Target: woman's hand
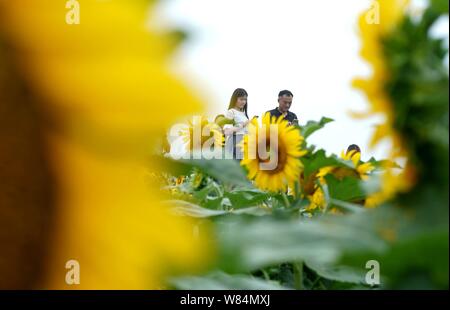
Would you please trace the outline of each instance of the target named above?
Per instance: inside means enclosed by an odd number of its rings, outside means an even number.
[[[250,122],[250,120],[248,120],[242,124],[242,128],[243,128],[247,126],[248,126],[248,125]]]
[[[237,131],[239,130],[239,128],[233,127],[226,127],[228,128],[224,128],[224,130],[223,130],[225,135],[227,136],[231,135]]]

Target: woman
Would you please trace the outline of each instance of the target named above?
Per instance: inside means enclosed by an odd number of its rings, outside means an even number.
[[[247,113],[248,105],[248,94],[243,88],[237,88],[233,93],[230,102],[229,108],[225,116],[228,120],[232,121],[232,124],[227,124],[223,127],[226,138],[226,143],[225,145],[226,151],[233,155],[233,159],[242,159],[242,152],[238,145],[242,140],[245,134],[247,134],[247,126],[249,123],[249,118]]]

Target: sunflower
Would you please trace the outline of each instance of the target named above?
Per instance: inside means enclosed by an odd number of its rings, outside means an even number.
[[[359,27],[362,41],[361,56],[372,66],[372,75],[367,79],[358,78],[353,81],[353,86],[358,89],[364,92],[370,104],[369,110],[364,113],[354,113],[355,117],[364,118],[376,115],[383,115],[385,119],[383,124],[377,126],[371,139],[370,146],[374,147],[381,141],[387,139],[392,144],[390,155],[390,159],[394,161],[400,158],[408,158],[409,156],[407,149],[400,134],[394,127],[395,118],[394,107],[387,89],[387,85],[390,79],[390,74],[385,56],[383,41],[398,27],[403,20],[410,1],[408,0],[378,0],[376,8],[379,8],[380,22],[376,24],[370,23],[367,19],[368,13],[364,12],[360,17],[359,22]],[[415,181],[414,170],[408,163],[403,173],[395,174],[390,167],[386,167],[384,179],[389,181],[384,182],[378,197],[393,197],[395,192],[399,192],[404,191],[412,187]],[[364,166],[359,169],[364,170],[371,167]],[[371,200],[381,202],[380,198]]]
[[[361,153],[355,150],[351,150],[353,151],[347,152],[341,151],[341,158],[347,161],[351,161],[353,164],[353,169],[346,167],[341,167],[329,166],[321,168],[317,174],[317,176],[322,184],[325,184],[325,180],[324,177],[329,174],[333,174],[337,178],[341,180],[347,176],[351,176],[359,178],[363,180],[367,180],[369,175],[375,168],[370,162],[364,163],[360,161]]]
[[[306,209],[306,211],[313,211],[317,209],[321,209],[325,208],[326,204],[326,201],[323,190],[320,186],[316,186],[313,194],[308,196],[308,198],[310,202],[309,206]]]
[[[282,117],[276,119],[267,113],[263,117],[261,127],[255,117],[249,124],[249,133],[244,137],[242,146],[244,157],[240,164],[248,169],[248,178],[255,181],[257,187],[261,189],[276,192],[281,191],[285,192],[288,186],[292,186],[299,178],[303,168],[300,158],[308,152],[300,149],[304,139],[298,128],[290,126]]]
[[[370,103],[370,108],[368,112],[361,114],[355,113],[355,116],[368,117],[376,114],[380,114],[384,115],[386,119],[384,124],[377,126],[371,141],[371,146],[376,146],[383,138],[390,138],[393,143],[393,147],[399,154],[403,154],[401,140],[397,137],[396,132],[393,128],[394,116],[392,103],[386,90],[386,85],[389,79],[389,71],[386,64],[383,45],[383,40],[392,33],[403,19],[405,11],[410,1],[408,0],[377,0],[377,8],[379,8],[380,22],[376,24],[369,23],[367,19],[368,12],[364,12],[360,17],[359,22],[359,26],[362,43],[360,54],[372,67],[372,76],[366,79],[358,78],[354,79],[353,84],[354,87],[363,91],[367,97]]]
[[[351,150],[353,151],[347,152],[342,151],[341,154],[341,158],[348,161],[352,161],[356,171],[361,179],[363,180],[367,180],[369,175],[375,168],[370,162],[362,163],[360,159],[361,157],[361,153],[355,150]]]
[[[367,79],[356,78],[353,82],[354,87],[362,90],[366,95],[371,104],[370,110],[362,116],[369,116],[373,114],[383,113],[386,117],[386,123],[378,128],[372,140],[372,145],[376,145],[382,138],[390,136],[394,131],[391,130],[394,116],[391,103],[388,95],[384,89],[389,77],[389,73],[386,64],[383,46],[382,42],[395,28],[402,20],[406,8],[410,0],[377,0],[380,18],[380,23],[370,23],[367,19],[369,13],[365,12],[360,16],[359,25],[362,43],[360,54],[372,67],[373,71],[371,77]]]
[[[2,64],[0,110],[13,112],[19,106],[25,116],[17,121],[10,137],[0,136],[1,142],[36,145],[38,160],[26,161],[26,147],[6,147],[0,157],[16,159],[8,168],[9,185],[0,189],[0,211],[13,210],[9,218],[16,219],[6,226],[0,225],[1,234],[8,233],[13,241],[2,249],[1,275],[7,275],[0,282],[0,286],[6,288],[111,289],[145,289],[160,288],[170,268],[194,270],[204,264],[208,256],[203,238],[192,234],[193,225],[188,220],[172,216],[161,201],[163,197],[157,186],[148,186],[143,179],[146,172],[161,170],[157,162],[148,164],[146,159],[151,146],[178,117],[200,111],[201,103],[169,70],[168,59],[178,40],[172,35],[153,32],[148,25],[149,11],[158,1],[138,0],[82,1],[81,6],[81,22],[78,26],[65,24],[66,9],[60,2],[52,0],[0,1],[0,60]],[[80,263],[81,283],[77,286],[67,286],[65,263],[74,259]],[[29,188],[31,203],[23,203],[18,194],[4,203],[3,197],[12,197],[4,188],[22,189]],[[32,142],[19,135],[28,124],[33,124]],[[51,181],[43,182],[42,168],[47,166],[52,175]],[[35,181],[22,174],[23,167],[29,167],[29,175],[37,172]],[[155,111],[164,110],[164,116],[155,117]],[[41,198],[44,193],[55,194],[48,198]],[[16,261],[27,263],[20,266]]]

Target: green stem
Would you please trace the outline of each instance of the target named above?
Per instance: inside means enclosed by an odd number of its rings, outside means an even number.
[[[301,261],[293,264],[294,270],[294,281],[295,289],[299,290],[303,290],[304,289],[303,282],[303,262]]]
[[[321,279],[320,275],[319,277],[318,275],[317,277],[311,285],[311,289],[313,290],[316,285]]]
[[[298,181],[296,182],[295,183],[295,195],[297,201],[300,197],[300,185]]]
[[[263,269],[261,270],[266,281],[270,281],[270,277],[268,273]]]
[[[281,192],[282,197],[285,204],[286,208],[290,208],[291,206],[291,205],[285,192]]]

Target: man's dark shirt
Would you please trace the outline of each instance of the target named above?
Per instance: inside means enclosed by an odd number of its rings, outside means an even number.
[[[295,123],[294,122],[298,123],[298,119],[295,113],[288,111],[288,112],[284,118],[286,120],[291,123]],[[283,114],[278,110],[280,109],[276,108],[267,112],[270,113],[271,117],[275,116],[277,119]]]

